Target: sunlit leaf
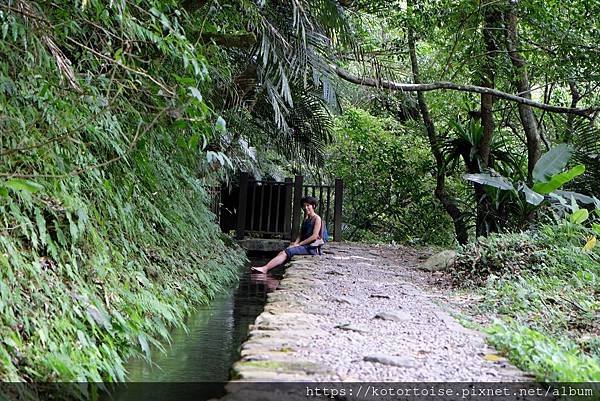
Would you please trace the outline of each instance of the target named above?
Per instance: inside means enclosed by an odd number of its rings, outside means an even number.
[[[191,136],[188,142],[188,146],[192,149],[197,149],[199,144],[200,139],[200,135],[199,134],[195,134]]]
[[[578,165],[567,171],[557,174],[550,177],[549,181],[536,183],[533,187],[533,190],[541,194],[548,194],[556,190],[566,183],[585,172],[585,165]]]
[[[586,251],[591,251],[596,245],[597,241],[596,236],[592,236],[586,243],[583,247],[583,250]]]
[[[483,359],[493,362],[502,361],[504,358],[496,354],[487,354],[483,356]]]
[[[40,191],[45,187],[35,182],[30,180],[18,179],[9,179],[3,184],[4,186],[17,191],[25,191],[30,193],[34,193]]]
[[[570,222],[574,224],[581,224],[587,220],[589,216],[589,212],[585,209],[582,208],[574,212],[570,217]]]

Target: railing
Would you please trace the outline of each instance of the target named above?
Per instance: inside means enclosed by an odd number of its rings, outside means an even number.
[[[314,196],[320,200],[316,211],[326,223],[330,236],[335,241],[341,241],[341,220],[343,189],[342,180],[336,178],[334,186],[325,185],[303,184],[303,176],[296,176],[294,182],[288,177],[284,182],[250,180],[247,173],[240,173],[239,195],[236,220],[237,220],[236,237],[242,240],[246,235],[279,237],[286,239],[295,238],[298,234],[301,216],[301,208],[300,201],[303,196],[308,195]]]

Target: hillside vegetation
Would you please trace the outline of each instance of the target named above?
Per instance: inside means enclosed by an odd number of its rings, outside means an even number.
[[[124,361],[133,354],[142,353],[150,358],[150,347],[167,339],[170,326],[183,324],[184,318],[194,305],[207,302],[222,287],[234,280],[243,260],[242,253],[221,235],[212,213],[208,210],[198,142],[215,128],[217,118],[202,101],[198,87],[207,75],[201,56],[179,32],[186,19],[168,18],[150,3],[110,7],[97,2],[80,7],[70,2],[38,2],[14,1],[0,7],[1,40],[0,45],[0,145],[0,251],[0,378],[4,381],[80,381],[125,380]],[[152,71],[146,74],[129,65],[128,57],[146,57]],[[106,56],[96,57],[92,46]],[[135,56],[128,51],[139,49]]]

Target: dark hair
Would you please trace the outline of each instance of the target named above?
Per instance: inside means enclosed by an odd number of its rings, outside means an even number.
[[[301,200],[300,204],[303,205],[306,203],[312,205],[313,207],[317,207],[318,203],[318,199],[312,196],[304,196]]]

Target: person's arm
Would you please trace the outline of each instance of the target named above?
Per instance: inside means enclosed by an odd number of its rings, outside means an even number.
[[[300,241],[300,235],[298,235],[295,240],[296,241],[294,241],[287,247],[290,248],[295,246],[299,246],[298,245]]]
[[[321,228],[321,220],[320,216],[316,216],[311,236],[310,236],[297,244],[298,246],[307,245],[313,242],[319,238],[319,236]]]

